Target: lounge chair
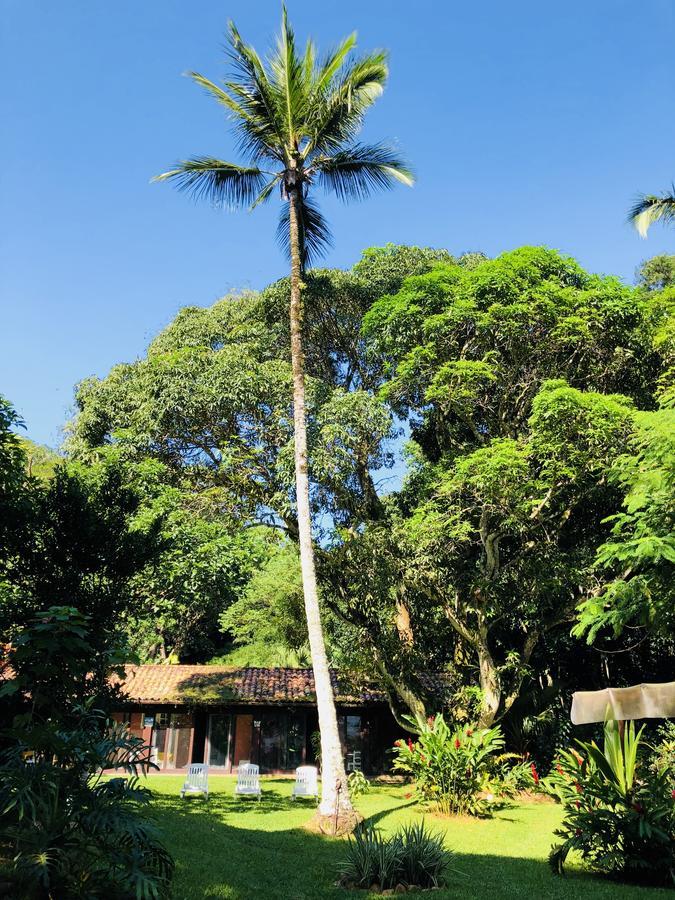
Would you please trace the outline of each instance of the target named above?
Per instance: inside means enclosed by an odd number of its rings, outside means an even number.
[[[256,796],[260,801],[261,795],[261,791],[259,777],[259,766],[255,764],[244,764],[240,763],[238,767],[237,778],[237,783],[235,789],[235,795],[244,796]]]
[[[181,799],[190,794],[204,794],[207,800],[209,795],[208,784],[208,766],[204,764],[191,764],[188,766],[187,777],[180,792]]]
[[[291,798],[293,801],[297,797],[315,797],[318,803],[319,796],[318,781],[318,769],[313,766],[301,766],[296,769],[296,779]]]

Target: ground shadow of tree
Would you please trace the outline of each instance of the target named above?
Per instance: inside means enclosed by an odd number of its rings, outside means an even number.
[[[230,793],[214,793],[208,801],[196,799],[181,801],[177,796],[158,794],[153,805],[167,843],[177,861],[173,900],[259,900],[313,900],[317,898],[352,898],[360,900],[373,896],[366,892],[347,891],[337,886],[338,867],[346,852],[345,841],[315,834],[302,827],[289,827],[282,815],[268,819],[267,813],[298,809],[288,797],[269,789],[261,803],[235,797]],[[432,894],[408,893],[409,897],[457,897],[485,900],[516,898],[556,900],[596,900],[673,897],[671,892],[633,888],[573,873],[564,878],[553,875],[545,861],[499,855],[494,848],[486,847],[486,853],[459,853],[454,855],[446,888]],[[307,821],[312,817],[313,809],[308,803],[305,808]],[[369,820],[378,823],[385,817],[380,812]],[[397,809],[411,805],[404,801]]]

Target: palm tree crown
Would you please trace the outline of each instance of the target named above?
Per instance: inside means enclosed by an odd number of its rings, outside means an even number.
[[[254,208],[269,199],[277,187],[285,201],[293,190],[298,198],[300,251],[303,268],[330,244],[330,231],[317,206],[309,199],[310,190],[318,185],[345,200],[366,198],[375,188],[388,188],[396,182],[412,185],[413,175],[394,149],[384,144],[367,145],[356,141],[365,113],[382,92],[388,76],[386,52],[378,51],[350,60],[357,38],[353,33],[319,62],[311,39],[300,56],[284,6],[281,32],[275,49],[264,62],[254,48],[244,42],[233,23],[229,24],[230,56],[234,66],[234,76],[220,87],[195,71],[188,74],[230,113],[246,166],[203,155],[183,161],[154,180],[171,180],[194,196],[231,206]],[[284,203],[278,230],[278,240],[288,249],[288,203]]]
[[[665,223],[675,220],[675,185],[673,185],[671,193],[664,193],[660,196],[650,195],[639,196],[629,211],[628,219],[636,228],[642,237],[646,237],[649,227],[658,221]]]

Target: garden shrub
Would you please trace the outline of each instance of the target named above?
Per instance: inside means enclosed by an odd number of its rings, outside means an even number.
[[[0,688],[0,712],[15,711],[12,726],[0,734],[3,747],[0,758],[0,856],[12,861],[6,874],[13,880],[17,898],[102,898],[116,900],[161,898],[168,894],[174,862],[160,841],[154,824],[142,813],[151,793],[140,785],[138,774],[150,767],[143,741],[130,735],[125,725],[108,723],[105,712],[98,706],[110,666],[88,643],[88,622],[74,608],[52,607],[16,638],[10,661],[12,668]],[[127,777],[102,778],[103,771],[113,767],[122,768]]]
[[[563,803],[564,817],[561,827],[554,833],[562,840],[551,849],[550,864],[561,875],[569,852],[576,851],[591,869],[621,880],[652,884],[675,885],[675,794],[669,782],[669,772],[651,769],[645,753],[642,738],[643,728],[636,732],[634,723],[627,724],[622,738],[617,724],[612,721],[605,724],[603,750],[594,743],[577,742],[580,752],[573,750],[559,752],[552,775],[546,779],[547,788]]]
[[[669,721],[661,725],[656,732],[656,741],[652,748],[651,757],[651,763],[653,770],[657,773],[665,773],[668,775],[671,788],[675,789],[675,722]]]
[[[440,713],[426,723],[415,742],[411,739],[397,741],[394,769],[412,776],[418,798],[445,814],[485,815],[490,812],[491,803],[487,795],[507,788],[491,769],[496,752],[502,748],[504,743],[499,726],[488,728],[479,728],[468,725],[451,729]]]
[[[504,753],[489,759],[487,765],[488,779],[486,784],[494,795],[511,797],[522,791],[534,792],[539,789],[541,779],[535,762],[526,753],[525,757],[515,753]]]
[[[428,831],[423,821],[402,828],[389,838],[383,837],[370,823],[361,823],[350,837],[346,858],[340,866],[340,884],[346,887],[367,888],[376,885],[382,890],[389,890],[399,885],[406,887],[432,888],[441,886],[452,856],[444,846],[442,836]]]
[[[348,782],[349,796],[353,799],[368,793],[370,789],[370,783],[361,770],[355,770],[350,773],[348,777]]]

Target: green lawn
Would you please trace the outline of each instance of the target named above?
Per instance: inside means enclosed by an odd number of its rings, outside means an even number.
[[[234,777],[210,776],[211,797],[208,803],[199,797],[181,801],[178,794],[183,778],[159,775],[148,779],[155,795],[154,808],[168,846],[177,861],[173,895],[178,900],[277,898],[285,900],[308,900],[312,898],[363,898],[375,896],[364,892],[350,892],[336,887],[336,866],[344,851],[343,841],[310,834],[301,827],[313,814],[313,805],[306,801],[290,802],[291,780],[263,779],[263,801],[233,798]],[[545,803],[527,803],[499,813],[492,820],[426,818],[429,825],[445,832],[447,846],[456,853],[446,889],[423,896],[475,898],[562,898],[593,898],[672,898],[671,891],[627,887],[597,879],[575,870],[562,879],[550,873],[546,860],[553,832],[559,818],[559,807]],[[357,803],[361,812],[386,832],[423,814],[405,795],[408,787],[376,787]]]

